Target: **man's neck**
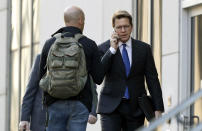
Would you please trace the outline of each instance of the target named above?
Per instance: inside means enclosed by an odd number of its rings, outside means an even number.
[[[75,27],[80,29],[82,32],[81,26],[79,24],[75,23],[65,23],[66,27],[71,27],[69,26],[74,27]]]

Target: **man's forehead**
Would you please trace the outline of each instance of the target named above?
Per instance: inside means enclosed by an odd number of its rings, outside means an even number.
[[[115,24],[130,24],[129,19],[124,17],[124,18],[115,19]]]

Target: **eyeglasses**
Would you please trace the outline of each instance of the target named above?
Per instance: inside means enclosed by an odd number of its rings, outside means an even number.
[[[123,30],[121,29],[127,30],[132,26],[129,25],[125,25],[123,26],[119,26],[115,27],[115,30],[119,31]]]

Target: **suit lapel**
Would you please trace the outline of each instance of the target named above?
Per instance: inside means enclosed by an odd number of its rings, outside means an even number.
[[[134,39],[132,37],[132,42],[131,40],[132,44],[132,63],[129,75],[128,76],[129,78],[132,73],[134,73],[136,60],[137,60],[138,50],[138,49],[137,45]],[[119,68],[122,74],[124,74],[125,78],[126,77],[126,73],[124,64],[121,53],[119,48],[118,48],[116,53],[114,57],[114,62],[115,60],[118,65],[115,66],[119,66]],[[110,44],[109,42],[109,46],[110,48]]]
[[[128,76],[129,78],[131,74],[134,73],[136,59],[138,54],[138,48],[136,43],[134,39],[132,37],[132,42],[131,40],[132,44],[132,62],[129,75]],[[120,54],[120,50],[118,47],[118,49],[115,56],[115,62],[116,60],[118,65],[116,66],[120,66],[120,70],[124,75],[126,78],[126,73],[124,64],[121,53]]]
[[[131,73],[134,73],[135,64],[137,56],[138,52],[137,54],[138,50],[137,52],[137,46],[134,39],[132,37],[132,63],[129,75],[128,77],[130,77]]]
[[[126,76],[125,66],[124,65],[121,53],[120,54],[120,50],[118,47],[115,57],[115,62],[116,60],[118,65],[116,65],[120,67],[120,71]]]
[[[123,74],[126,78],[126,73],[124,64],[122,58],[122,56],[120,52],[120,49],[118,48],[116,53],[113,58],[114,60],[113,59],[114,63],[113,61],[115,67],[113,68],[118,68],[116,69],[122,73],[120,74]],[[110,42],[108,39],[106,46],[106,52],[110,47]]]

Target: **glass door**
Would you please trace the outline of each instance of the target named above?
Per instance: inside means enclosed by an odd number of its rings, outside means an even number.
[[[193,93],[197,92],[201,87],[202,89],[202,15],[199,15],[191,17],[191,54],[191,91],[189,92]],[[202,121],[202,98],[200,98],[191,106],[190,115],[190,124],[194,126],[195,125]]]

